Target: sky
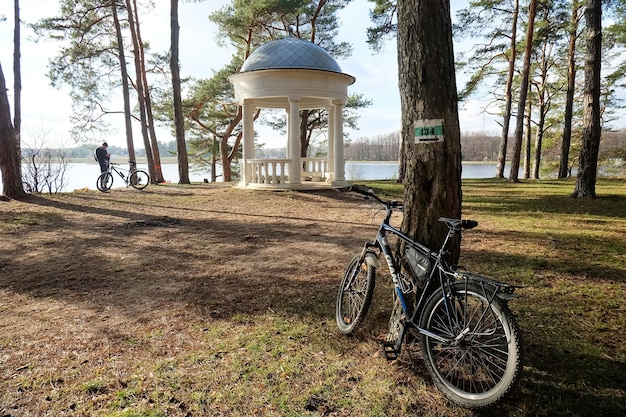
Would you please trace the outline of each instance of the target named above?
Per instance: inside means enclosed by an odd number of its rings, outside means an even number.
[[[380,53],[373,52],[366,43],[366,28],[372,24],[368,16],[372,4],[365,0],[354,0],[339,14],[342,25],[338,40],[352,43],[354,53],[349,58],[337,60],[343,72],[355,76],[356,82],[348,88],[350,93],[356,92],[373,101],[372,105],[359,111],[358,130],[345,129],[351,138],[369,137],[391,133],[400,130],[401,113],[397,79],[397,64],[394,41],[387,42]],[[69,136],[71,105],[67,86],[60,89],[51,86],[47,74],[48,59],[54,55],[58,47],[54,42],[42,40],[35,44],[31,30],[22,26],[22,141],[27,144],[37,138],[46,137],[46,143],[55,142],[68,146],[75,145]],[[208,0],[201,3],[179,3],[180,43],[180,55],[181,75],[197,78],[210,78],[213,70],[218,70],[231,60],[233,49],[218,46],[216,42],[217,27],[208,20],[208,15],[227,4],[230,0]],[[169,49],[169,0],[155,0],[156,7],[154,11],[141,17],[142,38],[150,41],[153,51],[165,51]],[[482,104],[478,98],[461,104],[458,113],[462,132],[484,131],[498,135],[500,128],[494,119],[484,114]],[[13,9],[4,7],[0,11],[8,20],[0,23],[0,61],[9,90],[13,88]],[[22,22],[32,23],[42,18],[57,15],[59,2],[48,0],[23,0],[20,11]],[[126,147],[123,119],[119,116],[108,136],[101,138],[111,145]],[[280,133],[269,130],[263,130],[259,139],[269,147],[283,147],[287,141]],[[158,131],[158,141],[167,142],[174,139],[166,127]],[[453,17],[455,10],[466,6],[467,0],[452,0]],[[139,127],[135,126],[133,133],[136,139],[140,137]],[[457,87],[462,86],[463,80],[457,78]],[[13,106],[13,97],[10,90],[9,101]],[[13,1],[3,0],[5,6]]]

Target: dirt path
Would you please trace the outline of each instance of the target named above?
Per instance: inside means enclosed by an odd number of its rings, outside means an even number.
[[[304,193],[245,191],[222,186],[151,186],[143,192],[123,189],[105,193],[86,191],[57,195],[30,196],[26,201],[0,202],[0,385],[0,409],[8,415],[57,415],[82,410],[99,410],[84,394],[99,394],[103,404],[132,381],[136,363],[149,363],[154,358],[176,357],[182,351],[207,350],[201,334],[189,328],[211,328],[213,323],[229,321],[242,316],[263,314],[269,311],[334,321],[334,302],[337,285],[347,261],[374,232],[371,204],[336,190]],[[93,382],[104,380],[104,389]]]

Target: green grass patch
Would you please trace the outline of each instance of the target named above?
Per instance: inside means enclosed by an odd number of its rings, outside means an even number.
[[[626,180],[600,178],[597,183],[595,199],[570,199],[575,183],[574,179],[546,181],[523,181],[515,185],[499,179],[463,180],[463,217],[478,220],[479,228],[463,233],[461,263],[468,269],[524,286],[520,293],[523,297],[510,303],[524,333],[526,364],[517,399],[496,408],[493,415],[580,416],[621,415],[626,413],[626,306],[624,299],[626,284]],[[388,181],[366,182],[369,187],[392,198],[402,198],[402,187]]]

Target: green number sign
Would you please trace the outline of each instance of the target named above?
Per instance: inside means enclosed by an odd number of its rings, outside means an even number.
[[[415,143],[423,143],[440,142],[444,140],[444,133],[443,120],[439,119],[435,120],[422,120],[414,122],[414,129]]]

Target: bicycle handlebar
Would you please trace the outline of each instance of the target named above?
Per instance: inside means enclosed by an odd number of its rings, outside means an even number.
[[[353,185],[350,190],[365,196],[366,199],[372,198],[384,206],[388,210],[395,208],[402,208],[404,203],[396,200],[384,200],[374,194],[373,190],[371,189],[364,190],[358,187]],[[472,229],[478,226],[478,222],[474,220],[454,219],[442,217],[438,220],[446,223],[451,230],[457,230],[461,229],[468,230]]]
[[[365,199],[373,198],[375,200],[379,203],[383,205],[387,208],[400,208],[404,205],[402,202],[395,200],[384,200],[374,194],[373,190],[371,189],[364,190],[354,185],[350,187],[350,190],[365,196]]]

